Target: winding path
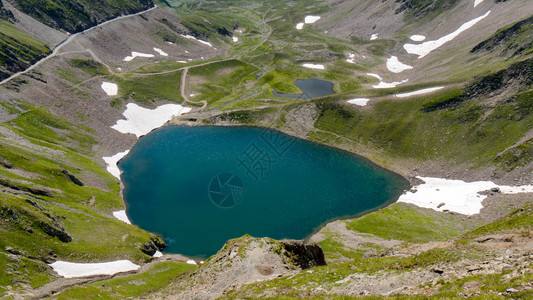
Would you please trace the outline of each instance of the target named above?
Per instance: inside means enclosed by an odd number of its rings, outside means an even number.
[[[182,70],[180,86],[180,93],[184,100],[183,105],[187,102],[191,103],[196,104],[202,103],[202,107],[199,110],[204,109],[207,105],[208,104],[206,100],[196,101],[191,101],[186,94],[185,89],[186,81],[186,77],[188,73],[189,67],[185,67],[180,69],[182,69]]]
[[[155,6],[146,10],[133,14],[120,16],[110,20],[104,22],[80,32],[73,34],[69,36],[64,40],[58,44],[53,48],[52,53],[38,61],[25,70],[16,73],[5,79],[0,82],[0,86],[19,76],[29,72],[48,60],[60,54],[59,52],[63,47],[71,42],[75,38],[79,35],[83,34],[101,26],[123,19],[143,14],[150,11],[155,9],[157,7]],[[88,50],[92,56],[96,57],[92,51]],[[109,69],[107,65],[105,66]]]

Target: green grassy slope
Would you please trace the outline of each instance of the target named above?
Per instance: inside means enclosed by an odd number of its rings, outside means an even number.
[[[475,222],[467,222],[452,215],[443,214],[435,211],[423,209],[402,203],[396,203],[390,206],[373,213],[347,222],[346,228],[353,231],[371,234],[386,239],[393,239],[411,243],[420,243],[454,238],[465,232],[469,228],[475,227]]]
[[[141,297],[152,291],[170,284],[178,277],[188,272],[194,271],[196,267],[192,265],[181,262],[157,262],[146,271],[139,274],[123,276],[101,281],[99,281],[81,286],[76,286],[68,288],[64,291],[57,295],[48,299],[54,299],[122,299],[134,297]]]
[[[490,37],[472,48],[471,53],[477,53],[489,51],[497,51],[501,57],[511,53],[512,56],[521,55],[527,55],[532,53],[533,49],[533,16],[505,27],[499,30]]]
[[[43,42],[33,39],[14,27],[13,25],[6,21],[0,20],[0,80],[8,77],[12,74],[27,68],[32,64],[48,54],[51,51]]]
[[[369,110],[359,110],[350,106],[325,101],[319,103],[320,114],[315,126],[319,130],[313,138],[327,143],[332,137],[322,132],[330,132],[381,150],[392,157],[414,158],[421,161],[445,159],[455,163],[470,163],[477,166],[498,165],[510,170],[520,165],[524,165],[532,161],[525,151],[514,151],[501,156],[500,152],[511,146],[533,128],[533,102],[531,81],[532,65],[530,59],[477,80],[463,89],[448,89],[430,96],[416,97],[406,100],[384,100],[377,103]],[[496,94],[502,97],[496,104],[488,100]],[[509,91],[510,81],[517,85]]]
[[[154,236],[136,227],[122,223],[111,216],[111,212],[122,208],[118,181],[90,156],[95,142],[92,131],[84,126],[74,125],[52,114],[45,108],[32,106],[26,103],[14,101],[9,103],[2,103],[3,107],[16,116],[13,120],[0,124],[0,216],[0,268],[4,271],[0,280],[0,294],[10,289],[17,290],[29,287],[34,288],[48,282],[55,276],[44,263],[58,259],[76,261],[101,261],[126,258],[136,261],[144,261],[150,257],[141,251],[145,245],[157,240]]]

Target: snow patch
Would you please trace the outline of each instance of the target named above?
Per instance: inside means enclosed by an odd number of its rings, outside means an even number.
[[[433,209],[439,211],[451,211],[467,215],[471,215],[479,213],[483,206],[482,201],[488,197],[484,195],[478,193],[493,188],[499,188],[501,192],[505,194],[518,193],[526,193],[533,192],[533,186],[518,186],[514,187],[508,186],[499,186],[490,181],[465,182],[461,180],[452,180],[439,178],[421,177],[416,177],[424,181],[424,183],[415,187],[410,191],[400,196],[398,202],[410,203],[421,207]]]
[[[415,91],[406,93],[396,94],[395,97],[402,98],[408,97],[416,95],[420,95],[434,92],[441,89],[445,87],[431,87],[433,88],[428,88]]]
[[[103,157],[103,159],[107,164],[107,166],[106,170],[111,174],[120,180],[121,171],[120,170],[117,165],[118,161],[119,161],[130,152],[127,149],[126,151],[117,153],[115,155],[108,157]]]
[[[366,106],[366,105],[369,100],[368,98],[357,98],[346,101],[348,102],[348,103],[357,105],[362,106]]]
[[[376,40],[378,37],[378,33],[374,33],[376,34],[372,34],[370,38],[370,40]]]
[[[128,217],[125,210],[118,210],[120,211],[115,211],[112,213],[115,218],[127,224],[130,224],[131,226],[131,222]]]
[[[108,96],[114,96],[118,94],[118,88],[117,84],[108,82],[103,82],[101,85],[101,87]]]
[[[195,261],[191,259],[190,259],[185,263],[193,265],[197,265],[196,261]]]
[[[391,88],[395,87],[400,84],[402,84],[409,81],[408,80],[408,79],[403,80],[399,82],[393,82],[389,83],[383,82],[383,78],[379,75],[374,73],[367,73],[368,76],[371,76],[376,78],[381,81],[376,85],[372,85],[372,87],[378,89],[387,88]]]
[[[474,3],[474,7],[475,7],[484,1],[485,0],[475,0]]]
[[[391,82],[389,83],[381,81],[378,85],[372,85],[372,87],[378,89],[389,88],[393,88],[397,86],[398,85],[408,82],[408,79],[403,80],[398,82]]]
[[[409,37],[411,38],[410,39],[414,41],[420,42],[425,40],[427,38],[423,35],[413,35]]]
[[[179,60],[181,61],[177,61],[175,62],[182,63],[187,63],[187,61]]]
[[[168,56],[168,53],[164,52],[162,49],[154,47],[153,49],[162,56]]]
[[[234,36],[232,38],[233,43],[234,42],[238,42],[239,40],[239,38]]]
[[[151,58],[155,56],[153,54],[149,54],[132,51],[131,54],[131,56],[128,56],[124,57],[123,61],[129,62],[138,57],[140,57]]]
[[[300,30],[303,29],[305,23],[306,24],[312,24],[319,20],[322,17],[318,16],[314,16],[310,15],[304,18],[304,22],[302,23],[297,23],[296,28],[296,29]]]
[[[346,59],[346,62],[350,63],[355,64],[355,55],[354,53],[350,53],[349,56],[350,57]]]
[[[440,47],[446,43],[452,40],[464,31],[470,28],[483,19],[489,15],[491,11],[488,11],[487,13],[479,17],[467,22],[460,26],[460,28],[453,32],[436,40],[432,41],[428,41],[421,44],[404,44],[404,48],[407,52],[411,54],[415,54],[419,56],[418,58],[422,58],[434,50]]]
[[[76,263],[61,261],[57,261],[49,265],[61,276],[67,278],[84,277],[88,276],[101,275],[113,275],[118,273],[136,270],[140,268],[140,265],[135,264],[128,260],[119,260],[117,261],[108,262],[102,263]]]
[[[373,73],[367,73],[367,75],[374,77],[381,81],[382,81],[382,77],[380,75]]]
[[[500,192],[504,194],[509,194],[528,193],[533,193],[533,185],[526,185],[524,186],[497,186],[500,188]]]
[[[110,127],[125,134],[130,133],[134,134],[138,137],[145,135],[154,129],[160,127],[170,120],[173,117],[189,112],[192,108],[185,107],[175,104],[168,104],[160,106],[154,109],[153,110],[141,107],[134,103],[128,103],[126,109],[123,114],[126,120],[118,120],[116,124]]]
[[[163,255],[163,253],[159,251],[156,251],[152,257],[156,258],[164,256]]]
[[[196,37],[189,35],[180,35],[183,37],[188,39],[192,39],[201,43],[208,46],[213,47],[213,45],[209,42],[198,39]],[[188,53],[187,50],[186,53]]]
[[[390,71],[394,73],[399,73],[405,70],[412,69],[413,69],[413,67],[404,63],[400,62],[396,56],[391,56],[387,61],[386,65],[389,70]]]
[[[312,24],[319,20],[322,17],[318,16],[314,16],[310,15],[305,17],[304,22],[306,24]]]
[[[325,69],[324,65],[320,64],[316,64],[306,63],[301,65],[307,68],[316,69],[324,70]]]

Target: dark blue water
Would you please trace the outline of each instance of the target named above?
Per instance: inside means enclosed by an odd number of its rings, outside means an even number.
[[[333,83],[331,82],[313,78],[309,79],[299,79],[295,81],[294,85],[298,87],[303,93],[301,94],[290,94],[280,93],[274,89],[273,94],[274,96],[284,98],[308,99],[315,98],[330,95],[335,93],[333,89]]]
[[[137,144],[121,162],[119,166],[124,172],[122,178],[125,186],[124,195],[127,207],[127,214],[133,223],[149,231],[161,234],[169,245],[165,252],[185,254],[194,257],[206,257],[217,252],[227,240],[247,234],[258,237],[303,239],[326,222],[334,219],[347,217],[378,208],[397,199],[408,184],[405,179],[352,154],[291,137],[274,131],[250,127],[182,127],[170,126],[155,131],[141,138]]]

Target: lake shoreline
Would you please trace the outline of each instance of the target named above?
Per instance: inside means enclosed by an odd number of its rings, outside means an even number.
[[[309,173],[309,171],[305,171],[305,169],[300,169],[302,163],[306,160],[315,162],[312,164],[307,164],[306,168],[310,169],[311,170],[318,170],[315,168],[321,168],[320,166],[324,164],[324,162],[319,162],[325,160],[327,161],[332,158],[328,158],[331,154],[335,157],[339,157],[331,162],[335,161],[335,165],[341,163],[336,160],[341,158],[340,157],[344,157],[341,159],[347,159],[350,161],[348,165],[343,164],[345,163],[341,164],[343,167],[343,169],[349,170],[351,165],[352,164],[356,163],[358,167],[354,169],[353,168],[354,172],[352,175],[352,172],[344,174],[345,173],[336,173],[339,175],[331,176],[327,175],[328,181],[335,182],[334,184],[338,186],[339,184],[343,185],[342,184],[340,180],[346,180],[351,183],[350,185],[350,189],[353,190],[352,192],[349,191],[345,192],[347,193],[342,192],[345,190],[336,188],[326,193],[332,198],[330,199],[337,199],[336,197],[338,197],[342,194],[344,194],[339,200],[335,200],[335,201],[339,201],[340,199],[344,199],[345,200],[341,200],[346,204],[343,205],[347,205],[353,208],[350,209],[346,211],[354,210],[357,206],[358,210],[364,210],[353,214],[345,215],[341,212],[341,216],[339,217],[335,217],[331,219],[329,219],[318,225],[312,225],[310,224],[305,226],[300,229],[295,229],[298,228],[291,225],[284,225],[286,226],[290,226],[287,228],[292,228],[291,230],[286,233],[284,233],[286,229],[281,230],[283,231],[277,231],[279,232],[281,236],[276,237],[275,233],[273,236],[276,238],[281,238],[282,239],[287,238],[291,238],[291,236],[295,233],[288,233],[296,230],[298,232],[302,230],[308,231],[307,230],[302,228],[310,228],[310,232],[305,234],[302,238],[298,237],[292,237],[298,239],[303,240],[309,240],[309,239],[314,233],[319,231],[322,227],[326,226],[328,223],[341,219],[348,219],[370,213],[370,212],[378,210],[391,204],[396,202],[400,195],[411,187],[409,181],[399,174],[393,172],[387,169],[383,168],[369,160],[363,157],[348,151],[334,147],[333,147],[304,139],[294,136],[290,137],[296,139],[293,141],[300,141],[294,145],[298,145],[297,150],[291,154],[286,159],[284,156],[284,162],[280,165],[276,165],[273,169],[274,173],[267,173],[272,175],[274,176],[271,176],[265,177],[261,179],[262,183],[259,186],[255,185],[249,185],[247,188],[247,192],[248,192],[252,193],[249,195],[253,195],[253,193],[257,193],[257,188],[261,189],[261,185],[263,184],[264,180],[266,180],[266,184],[270,185],[282,179],[275,173],[283,169],[287,167],[293,170],[290,172],[303,172],[303,174],[307,174],[310,175],[314,173]],[[125,179],[124,174],[126,174],[126,171],[129,167],[131,171],[132,169],[133,171],[131,163],[139,159],[135,159],[127,163],[127,159],[122,161],[121,169],[124,170],[123,176],[121,181],[124,180],[124,185],[125,187],[122,192],[122,196],[124,200],[128,197],[128,203],[124,202],[126,207],[128,207],[130,218],[133,222],[133,224],[135,224],[139,222],[135,222],[135,215],[134,217],[135,211],[134,206],[136,206],[141,205],[138,203],[143,203],[136,200],[132,200],[131,195],[137,195],[137,192],[133,192],[133,190],[129,189],[129,187],[133,187],[136,185],[130,180],[129,184],[125,182],[129,179]],[[167,125],[158,129],[159,133],[161,137],[165,136],[165,140],[169,139],[179,147],[179,145],[182,145],[181,138],[177,139],[172,137],[174,133],[179,135],[177,136],[185,136],[190,137],[190,130],[180,131],[179,129],[177,132],[172,130],[172,128],[188,128],[184,126],[168,125]],[[272,129],[265,129],[264,127],[256,126],[232,126],[235,128],[246,130],[241,133],[230,131],[221,131],[223,132],[227,132],[227,134],[231,133],[233,135],[240,135],[246,133],[245,135],[248,139],[253,137],[258,138],[263,134],[264,130],[268,130],[278,132],[276,133],[284,134],[284,133],[278,130]],[[334,204],[328,204],[327,206],[322,208],[312,209],[315,214],[319,212],[322,216],[322,217],[318,219],[312,218],[316,220],[313,222],[320,222],[319,220],[323,218],[326,219],[330,217],[328,216],[335,216],[336,214],[339,215],[339,212],[335,213],[332,211],[328,211],[332,209],[330,208],[326,208],[329,207]],[[154,145],[154,141],[158,139],[158,135],[154,136],[152,135],[150,140],[145,140],[146,137],[142,137],[139,139],[139,143],[143,142],[144,140],[144,146],[143,144],[137,145],[143,147],[147,147],[147,146],[151,149],[165,149],[163,148],[159,148],[158,144],[163,143],[160,141],[155,143]],[[304,150],[301,149],[301,147],[307,147],[311,149],[318,149],[312,151],[320,151],[316,153],[309,156],[305,155],[305,159],[301,161],[302,160],[291,162],[291,156],[298,155],[303,155],[298,153]],[[320,208],[322,204],[318,204],[323,200],[318,200],[318,199],[323,199],[321,192],[315,192],[311,189],[305,188],[306,193],[312,193],[309,195],[314,195],[313,197],[309,198],[310,199],[316,199],[319,201],[312,205],[319,205]],[[377,189],[373,189],[369,187],[367,188],[369,189],[364,189],[363,186],[368,186],[362,182],[369,181],[369,180],[374,184],[380,185],[385,183],[387,187],[386,190],[382,190],[381,188]],[[255,234],[263,235],[267,236],[271,236],[272,235],[265,232],[266,233],[257,233],[263,230],[257,228],[261,228],[261,225],[256,225],[261,223],[257,223],[256,222],[255,229],[251,228],[250,231],[245,232],[243,233],[248,233],[254,235],[254,232],[256,232]],[[322,177],[326,175],[325,174],[321,172],[315,172],[313,176],[308,178],[307,175],[304,179],[300,179],[307,183],[310,182],[315,182],[313,181],[308,181],[311,180],[317,180],[318,177]],[[281,201],[283,201],[283,197],[279,198],[279,195],[277,196],[273,196],[276,194],[285,195],[287,195],[287,197],[292,197],[288,195],[283,191],[283,188],[280,189],[282,190],[278,190],[274,192],[274,194],[267,196],[271,199],[281,199]],[[152,228],[152,229],[148,228],[144,225],[139,223],[137,226],[140,226],[151,232],[159,232],[164,235],[166,239],[170,238],[171,237],[168,235],[168,231],[165,235],[160,229],[156,229]],[[320,186],[312,185],[310,186],[315,186],[321,191],[327,191],[329,183],[325,182],[324,181],[325,186]],[[228,128],[228,126],[201,126],[204,128],[208,128],[210,127],[215,130],[215,133],[220,131],[219,129],[217,132],[216,128]],[[131,176],[128,178],[147,178],[145,176],[141,176],[138,174],[134,174],[130,173],[130,174],[125,176]],[[244,172],[241,170],[235,164],[234,168],[238,168],[234,171],[238,173],[241,176],[245,176],[239,173],[240,172]],[[251,206],[249,206],[248,202],[246,202],[246,206],[250,209],[258,209],[254,207],[255,204],[250,204]],[[178,180],[179,182],[183,182],[185,181],[178,179],[183,176],[179,174],[179,177],[173,177],[172,181],[173,180]],[[179,168],[184,168],[188,170],[191,170],[182,164],[185,162],[180,162]],[[159,155],[152,152],[148,152],[150,153],[143,154],[143,157],[147,155],[150,156],[155,155]],[[332,172],[339,172],[337,171],[333,171],[336,170],[333,166],[329,166],[327,170],[332,170]],[[153,168],[158,169],[157,166],[151,165],[149,163],[148,168],[152,169]],[[270,202],[261,202],[263,203],[262,205],[269,203],[268,206],[274,205],[275,207],[275,204]],[[378,206],[374,207],[373,203],[376,201],[379,201],[375,204],[379,203],[383,203]],[[173,151],[171,151],[172,155],[178,155],[178,157],[183,157],[180,155]],[[211,130],[203,130],[199,132],[210,132],[208,133],[212,135]],[[200,179],[204,177],[198,177],[201,182],[197,182],[196,184],[202,184],[200,183],[206,180]],[[192,197],[192,198],[188,195],[188,199],[201,199],[203,198]],[[292,206],[299,206],[298,202],[293,202]],[[351,181],[351,177],[356,178],[360,178],[360,180],[357,180]],[[234,147],[240,147],[239,144],[233,145],[235,144],[229,143]],[[370,193],[377,193],[375,196],[369,197]],[[309,203],[305,206],[308,207],[314,207],[312,206],[308,206],[313,202],[306,202]],[[278,215],[276,216],[281,217],[281,215],[280,214],[276,214],[274,209],[274,215],[272,216]],[[174,251],[172,252],[168,252],[171,253],[183,253],[179,251]],[[307,196],[301,195],[302,199],[308,199],[308,198],[305,197]],[[203,210],[205,215],[206,214],[210,211],[207,210]],[[322,156],[321,152],[324,152],[324,154],[328,153],[326,156]],[[315,160],[315,157],[317,158],[321,158],[323,157],[323,159]],[[384,196],[387,195],[390,193],[392,197]],[[171,230],[173,230],[169,227],[165,227],[166,229]],[[239,233],[238,234],[232,237],[233,238],[238,237]],[[165,156],[158,158],[158,160],[164,159],[162,158]],[[195,255],[187,255],[192,257],[196,257]],[[216,167],[214,168],[218,170],[221,167]],[[232,153],[239,154],[236,152],[230,152]],[[354,177],[355,176],[364,176],[362,177]],[[226,163],[222,162],[220,162],[224,165]],[[274,186],[278,186],[280,185],[274,184]],[[172,134],[168,136],[167,135],[168,133]],[[192,141],[188,140],[187,139],[188,143]],[[254,195],[253,198],[249,198],[251,199],[255,199]],[[361,204],[356,204],[362,201]],[[300,213],[305,214],[305,211]],[[308,226],[310,225],[313,227],[305,227]],[[374,178],[375,176],[376,180],[370,178]],[[200,255],[197,257],[204,257]],[[180,204],[173,204],[176,205],[182,205]],[[186,118],[186,115],[182,116]],[[208,148],[206,151],[210,151]],[[200,156],[198,159],[202,159]],[[289,161],[285,160],[289,158]],[[336,176],[342,176],[338,178]],[[353,191],[357,191],[355,194]],[[130,193],[130,196],[128,196],[128,193]],[[153,204],[156,206],[159,204]],[[337,211],[340,208],[336,208]],[[291,208],[290,211],[294,211]],[[136,214],[140,214],[138,209],[138,213]],[[161,219],[164,216],[160,216]],[[300,233],[295,234],[298,235],[300,235]],[[163,151],[168,151],[166,150],[160,150]],[[357,174],[362,174],[360,175],[355,175]],[[190,209],[188,210],[192,209],[194,208],[188,208]],[[323,212],[321,210],[325,209]],[[279,169],[281,166],[282,169]],[[181,191],[181,188],[178,189]],[[334,195],[339,194],[338,196]],[[393,196],[392,195],[393,193],[395,195]],[[358,202],[353,202],[353,201],[357,201]],[[202,146],[200,145],[200,147],[204,147]],[[233,166],[227,165],[231,167]],[[226,168],[228,167],[224,167],[222,168]],[[175,175],[172,176],[176,176],[176,172]],[[290,178],[294,178],[296,177],[292,177]],[[187,198],[183,198],[183,199],[187,199]],[[196,203],[196,201],[192,202]],[[342,207],[344,206],[340,206],[338,207]],[[268,233],[268,229],[264,229],[267,230]],[[187,251],[184,253],[188,253]],[[133,159],[132,157],[129,158]],[[292,158],[293,160],[295,157]],[[275,169],[277,169],[279,170],[274,170]],[[281,173],[285,174],[284,172]],[[189,175],[186,176],[190,176],[190,173]],[[381,178],[378,180],[376,179]],[[363,185],[360,187],[358,186]],[[329,200],[328,202],[325,203],[329,203]],[[183,233],[179,234],[182,235]],[[194,145],[196,145],[195,142]],[[147,209],[146,206],[145,209]],[[368,207],[368,209],[365,208]],[[137,217],[138,219],[139,215]],[[149,150],[152,151],[154,150]],[[197,155],[199,154],[194,154]],[[334,169],[329,169],[332,168]],[[164,178],[166,177],[161,177]],[[381,181],[384,180],[386,181]],[[152,187],[153,189],[153,184]],[[333,193],[331,194],[332,191]],[[316,200],[311,200],[314,201]],[[279,223],[282,224],[284,223]],[[269,227],[264,227],[267,228]]]
[[[472,171],[463,166],[455,167],[460,171],[434,167],[444,162],[422,162],[422,164],[417,164],[407,159],[400,159],[392,162],[388,161],[385,164],[383,160],[377,160],[373,154],[365,151],[356,151],[352,148],[346,147],[343,144],[334,146],[307,139],[301,135],[290,130],[279,129],[277,127],[275,130],[301,140],[303,140],[345,152],[363,159],[408,181],[412,186],[420,183],[416,176],[430,176],[444,179],[449,178],[460,179],[469,182],[489,179],[499,184],[516,185],[516,181],[508,180],[504,180],[500,181],[488,176],[491,172],[486,170],[476,171]],[[216,112],[194,111],[174,118],[164,125],[154,130],[168,126],[197,126],[236,127],[254,127],[262,129],[268,129],[269,127],[262,124],[244,124],[238,123],[216,122],[213,124],[204,124],[198,121],[204,118],[196,118],[198,113],[209,118],[225,113],[226,112]],[[312,233],[302,240],[308,241],[317,233],[327,225],[336,221],[353,219],[382,209],[398,201],[399,197],[390,201],[377,208],[359,213],[355,215],[334,219],[326,222],[317,227]],[[121,195],[125,208],[126,204],[123,194],[123,184],[121,180]],[[193,119],[194,121],[188,120]]]

